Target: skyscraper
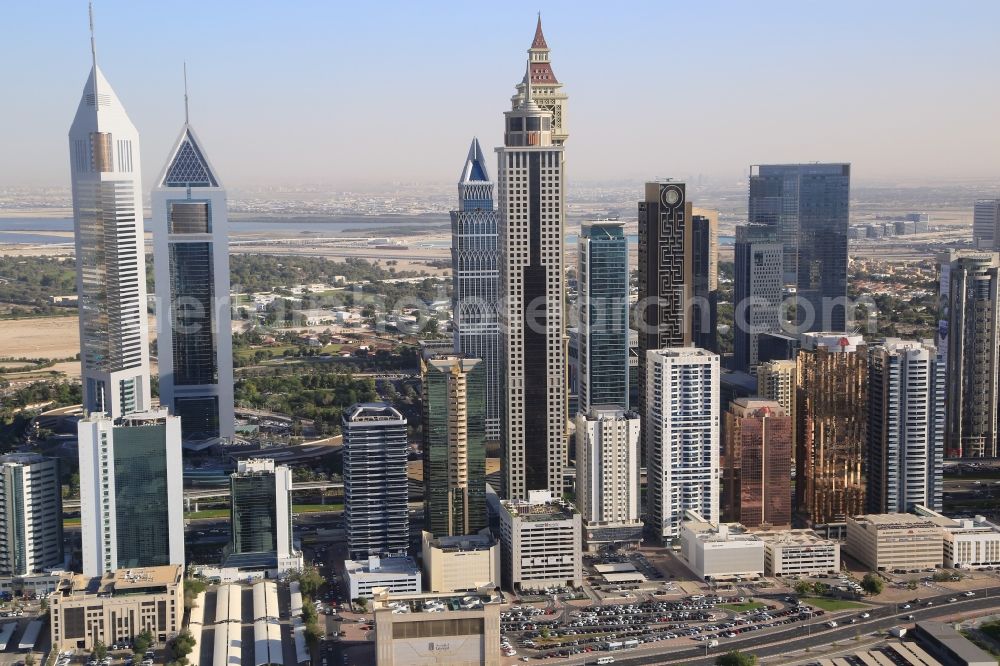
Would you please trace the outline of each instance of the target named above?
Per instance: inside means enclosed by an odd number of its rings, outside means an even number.
[[[500,254],[498,246],[498,214],[494,207],[494,185],[489,179],[484,157],[477,139],[473,139],[458,185],[459,209],[451,212],[454,328],[455,351],[463,356],[481,360],[485,377],[485,438],[493,443],[500,440],[500,372],[499,351],[500,337],[497,304],[499,296]]]
[[[861,514],[864,508],[865,488],[862,470],[866,433],[867,353],[862,336],[833,333],[807,333],[802,336],[802,347],[797,356],[797,405],[796,506],[813,525],[844,521],[846,517]]]
[[[784,283],[796,286],[796,302],[800,325],[807,331],[844,331],[846,326],[847,266],[847,241],[849,218],[850,164],[815,164],[756,165],[752,167],[749,185],[749,222],[766,224],[776,227],[783,250]]]
[[[693,290],[692,204],[685,199],[685,183],[666,181],[645,183],[645,200],[638,202],[638,301],[635,307],[633,326],[638,332],[639,413],[642,419],[643,457],[649,452],[648,438],[654,427],[644,421],[649,413],[646,391],[648,385],[646,365],[649,351],[690,345],[693,341],[689,307]]]
[[[782,294],[782,246],[778,241],[776,227],[762,224],[749,224],[736,226],[734,282],[734,350],[736,370],[753,374],[758,363],[758,338],[760,333],[780,331],[780,310]]]
[[[78,426],[83,574],[90,576],[100,576],[115,569],[184,564],[183,485],[180,419],[164,410],[130,414],[117,421],[100,414],[91,414],[80,421]]]
[[[92,31],[91,36],[93,65],[69,133],[80,336],[83,406],[87,412],[106,412],[113,418],[150,408],[150,377],[140,158],[138,134],[117,96],[98,67]]]
[[[605,546],[618,546],[638,544],[642,537],[639,500],[639,435],[640,421],[638,416],[614,406],[605,407],[594,406],[586,413],[578,413],[576,417],[576,493],[577,507],[582,515],[584,540],[588,549],[593,551]]]
[[[578,361],[579,412],[586,414],[594,405],[615,406],[627,411],[629,403],[629,288],[628,247],[622,221],[595,221],[582,224],[578,245],[579,268],[578,273],[579,339]]]
[[[344,411],[342,421],[343,443],[344,512],[349,558],[364,560],[371,555],[405,555],[409,547],[408,487],[407,474],[407,421],[400,412],[386,403],[358,403]]]
[[[553,144],[552,115],[538,106],[532,97],[531,66],[529,59],[524,100],[517,109],[505,113],[505,145],[497,150],[498,160],[501,266],[501,363],[503,383],[502,432],[502,494],[508,499],[527,500],[529,490],[548,490],[558,497],[563,493],[563,471],[567,460],[566,423],[565,278],[563,248],[565,200],[563,146]]]
[[[64,564],[61,489],[58,460],[27,453],[14,453],[0,456],[0,576],[15,577],[54,568],[61,568]]]
[[[718,353],[717,329],[718,269],[718,252],[717,211],[694,209],[692,217],[692,273],[693,285],[692,294],[694,298],[691,309],[692,342],[694,346]]]
[[[649,429],[645,438],[648,487],[646,518],[648,530],[663,543],[679,537],[680,524],[686,510],[696,511],[709,522],[718,522],[720,517],[719,484],[720,459],[719,438],[719,355],[693,347],[675,347],[648,351],[646,380],[647,412],[645,423]]]
[[[998,240],[1000,236],[997,232],[996,226],[1000,223],[1000,199],[984,199],[975,201],[973,215],[973,246],[978,249],[985,250],[993,250],[1000,249],[1000,244]]]
[[[231,521],[231,539],[225,565],[243,568],[273,568],[281,572],[301,567],[301,556],[294,551],[292,536],[292,475],[289,467],[282,465],[276,465],[272,459],[238,460],[236,472],[230,475]]]
[[[996,457],[998,452],[997,441],[998,413],[998,373],[1000,369],[1000,304],[997,297],[1000,284],[1000,254],[987,252],[953,252],[941,258],[942,271],[947,270],[947,324],[943,333],[943,343],[947,349],[947,406],[946,446],[948,456],[971,457]]]
[[[791,472],[793,419],[780,404],[773,401],[748,398],[738,398],[730,403],[724,417],[723,431],[724,453],[722,457],[722,474],[725,500],[724,521],[738,522],[749,528],[791,526]]]
[[[161,403],[181,418],[182,436],[187,447],[199,448],[234,437],[233,372],[226,192],[187,119],[185,108],[185,123],[152,192],[153,230],[157,301],[159,388]]]
[[[542,31],[541,19],[539,15],[532,43],[528,51],[531,86],[531,96],[542,110],[551,113],[551,139],[553,145],[563,145],[568,137],[566,118],[566,111],[568,96],[562,90],[563,84],[556,79],[550,61],[550,51]],[[511,99],[513,111],[519,109],[524,102],[525,90],[525,82],[516,85],[517,92]]]
[[[486,376],[484,364],[478,359],[467,359],[456,356],[436,356],[422,362],[424,476],[427,530],[436,537],[476,534],[487,525],[485,489],[486,481],[484,427]]]
[[[933,345],[887,338],[883,343],[868,349],[868,396],[866,490],[866,513],[909,513],[918,504],[939,511],[942,507],[942,485],[945,417],[945,369]]]

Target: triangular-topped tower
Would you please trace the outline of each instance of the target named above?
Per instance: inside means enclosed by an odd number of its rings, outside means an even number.
[[[157,313],[161,403],[181,418],[184,448],[197,450],[234,438],[234,418],[228,234],[226,193],[187,117],[151,195],[157,296]]]
[[[568,97],[562,90],[563,84],[559,82],[553,71],[550,59],[550,51],[543,33],[541,19],[539,14],[533,39],[528,52],[528,69],[532,89],[531,96],[541,109],[552,113],[552,144],[563,145],[568,137],[566,118],[566,106]],[[512,98],[512,109],[517,109],[523,102],[527,77],[516,85],[517,92]]]

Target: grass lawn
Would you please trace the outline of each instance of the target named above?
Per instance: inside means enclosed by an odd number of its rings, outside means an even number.
[[[229,509],[212,509],[208,510],[185,512],[184,518],[188,520],[209,519],[215,519],[229,517],[230,513]]]
[[[767,607],[766,604],[759,602],[752,602],[748,603],[728,604],[717,605],[716,608],[724,609],[739,613],[747,612]]]
[[[64,527],[75,526],[80,526],[81,522],[80,516],[73,518],[64,518],[63,523]]]
[[[847,600],[822,597],[806,597],[800,599],[801,602],[827,611],[834,611],[855,609],[864,608],[866,605]]]
[[[343,511],[343,503],[329,503],[327,504],[297,504],[293,505],[293,513],[297,514],[306,513],[336,512]]]

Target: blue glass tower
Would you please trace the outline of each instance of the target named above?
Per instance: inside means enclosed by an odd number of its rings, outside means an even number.
[[[848,255],[847,240],[849,215],[850,163],[823,164],[757,165],[752,167],[749,185],[749,222],[766,224],[776,227],[783,251],[784,282],[796,286],[797,306],[812,306],[796,309],[803,331],[844,331],[846,326],[847,266]],[[805,309],[812,309],[811,320]]]
[[[498,214],[494,207],[494,185],[489,179],[484,156],[477,139],[473,139],[458,185],[459,209],[451,212],[452,243],[454,341],[456,352],[468,358],[482,359],[486,390],[485,399],[485,437],[487,441],[500,441],[499,321],[496,306],[499,296]]]
[[[579,331],[579,411],[586,414],[594,406],[614,406],[627,411],[629,404],[629,378],[628,309],[629,289],[628,246],[622,222],[611,220],[583,223],[578,243],[579,269],[578,273],[580,318]]]

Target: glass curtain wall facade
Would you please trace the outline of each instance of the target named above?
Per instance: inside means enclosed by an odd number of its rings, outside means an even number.
[[[629,404],[629,346],[628,305],[629,289],[628,246],[622,222],[614,221],[583,223],[578,244],[579,267],[578,276],[579,289],[578,408],[581,413],[588,413],[592,406],[614,406],[627,411]]]
[[[476,534],[487,526],[485,490],[485,430],[484,425],[485,367],[479,359],[464,359],[454,356],[438,356],[423,362],[424,481],[427,529],[436,537]]]
[[[167,481],[167,427],[162,424],[148,424],[140,426],[114,429],[114,473],[117,546],[117,567],[130,568],[171,565]]]
[[[236,554],[271,552],[277,551],[277,509],[275,501],[276,491],[276,480],[273,471],[269,473],[249,473],[231,476],[231,512],[232,552]]]

